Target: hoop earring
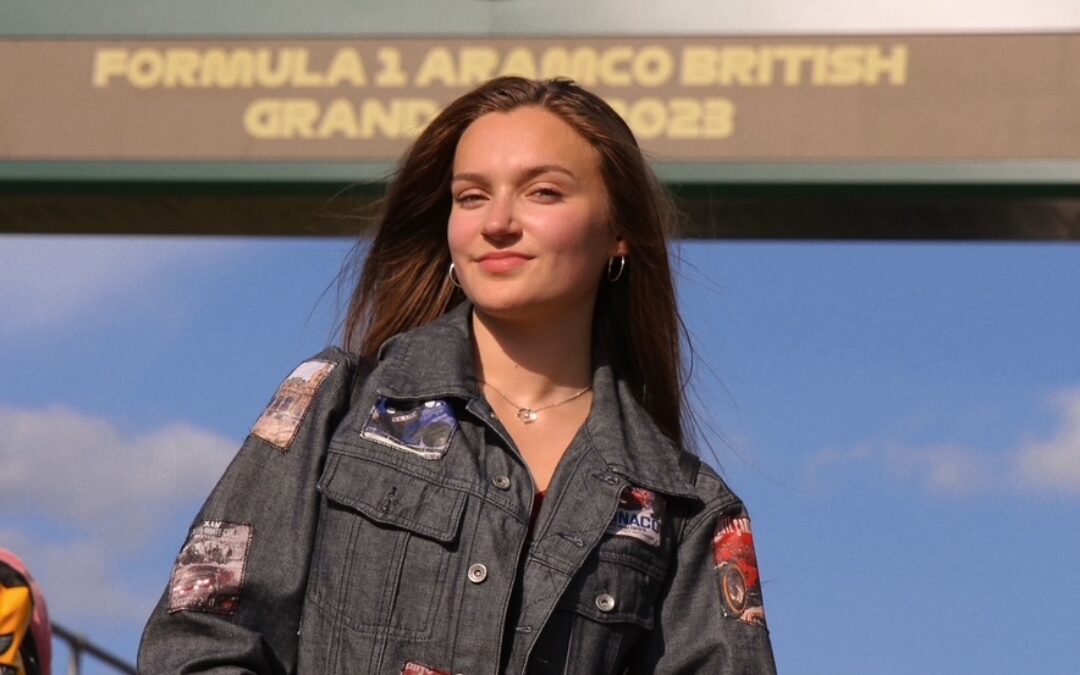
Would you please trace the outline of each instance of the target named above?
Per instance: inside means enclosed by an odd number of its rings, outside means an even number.
[[[452,261],[449,266],[448,273],[448,277],[452,285],[458,288],[462,288],[460,283],[455,274],[455,266]]]
[[[626,256],[618,256],[618,266],[617,270],[614,269],[616,259],[615,257],[609,258],[607,269],[607,277],[609,281],[613,283],[618,281],[623,275],[626,265]]]

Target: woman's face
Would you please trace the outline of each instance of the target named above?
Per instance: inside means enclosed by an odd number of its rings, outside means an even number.
[[[465,293],[480,311],[508,318],[532,319],[549,318],[577,310],[591,312],[608,258],[627,253],[626,243],[618,239],[609,224],[609,199],[601,174],[599,153],[557,115],[538,107],[522,107],[506,113],[489,113],[477,119],[464,132],[455,151],[451,187],[453,203],[448,226],[448,242],[458,277]]]

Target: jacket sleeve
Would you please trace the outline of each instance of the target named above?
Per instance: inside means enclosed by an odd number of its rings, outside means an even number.
[[[317,485],[327,447],[337,425],[348,410],[359,368],[356,358],[333,348],[298,366],[282,384],[198,514],[175,563],[169,584],[144,629],[139,655],[139,673],[286,673],[295,671],[299,625],[319,508]]]
[[[761,597],[761,586],[748,517],[740,501],[731,496],[713,502],[684,523],[678,546],[674,569],[657,610],[655,626],[632,659],[631,673],[663,675],[718,674],[775,674],[776,670]]]

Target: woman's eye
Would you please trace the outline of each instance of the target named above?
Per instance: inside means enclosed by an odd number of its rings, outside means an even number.
[[[463,193],[455,197],[455,202],[460,205],[465,206],[473,205],[477,203],[482,199],[482,195],[475,193]]]
[[[556,201],[562,198],[562,192],[555,188],[549,187],[538,187],[533,191],[533,195],[545,201]]]

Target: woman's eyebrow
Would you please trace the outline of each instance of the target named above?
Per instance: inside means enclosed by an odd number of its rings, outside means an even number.
[[[519,180],[528,180],[543,174],[551,172],[561,173],[575,179],[578,177],[569,169],[561,165],[555,164],[545,164],[531,167],[521,172],[519,176]],[[471,172],[463,172],[452,175],[452,182],[460,181],[464,181],[480,183],[486,183],[488,179],[484,174]]]

